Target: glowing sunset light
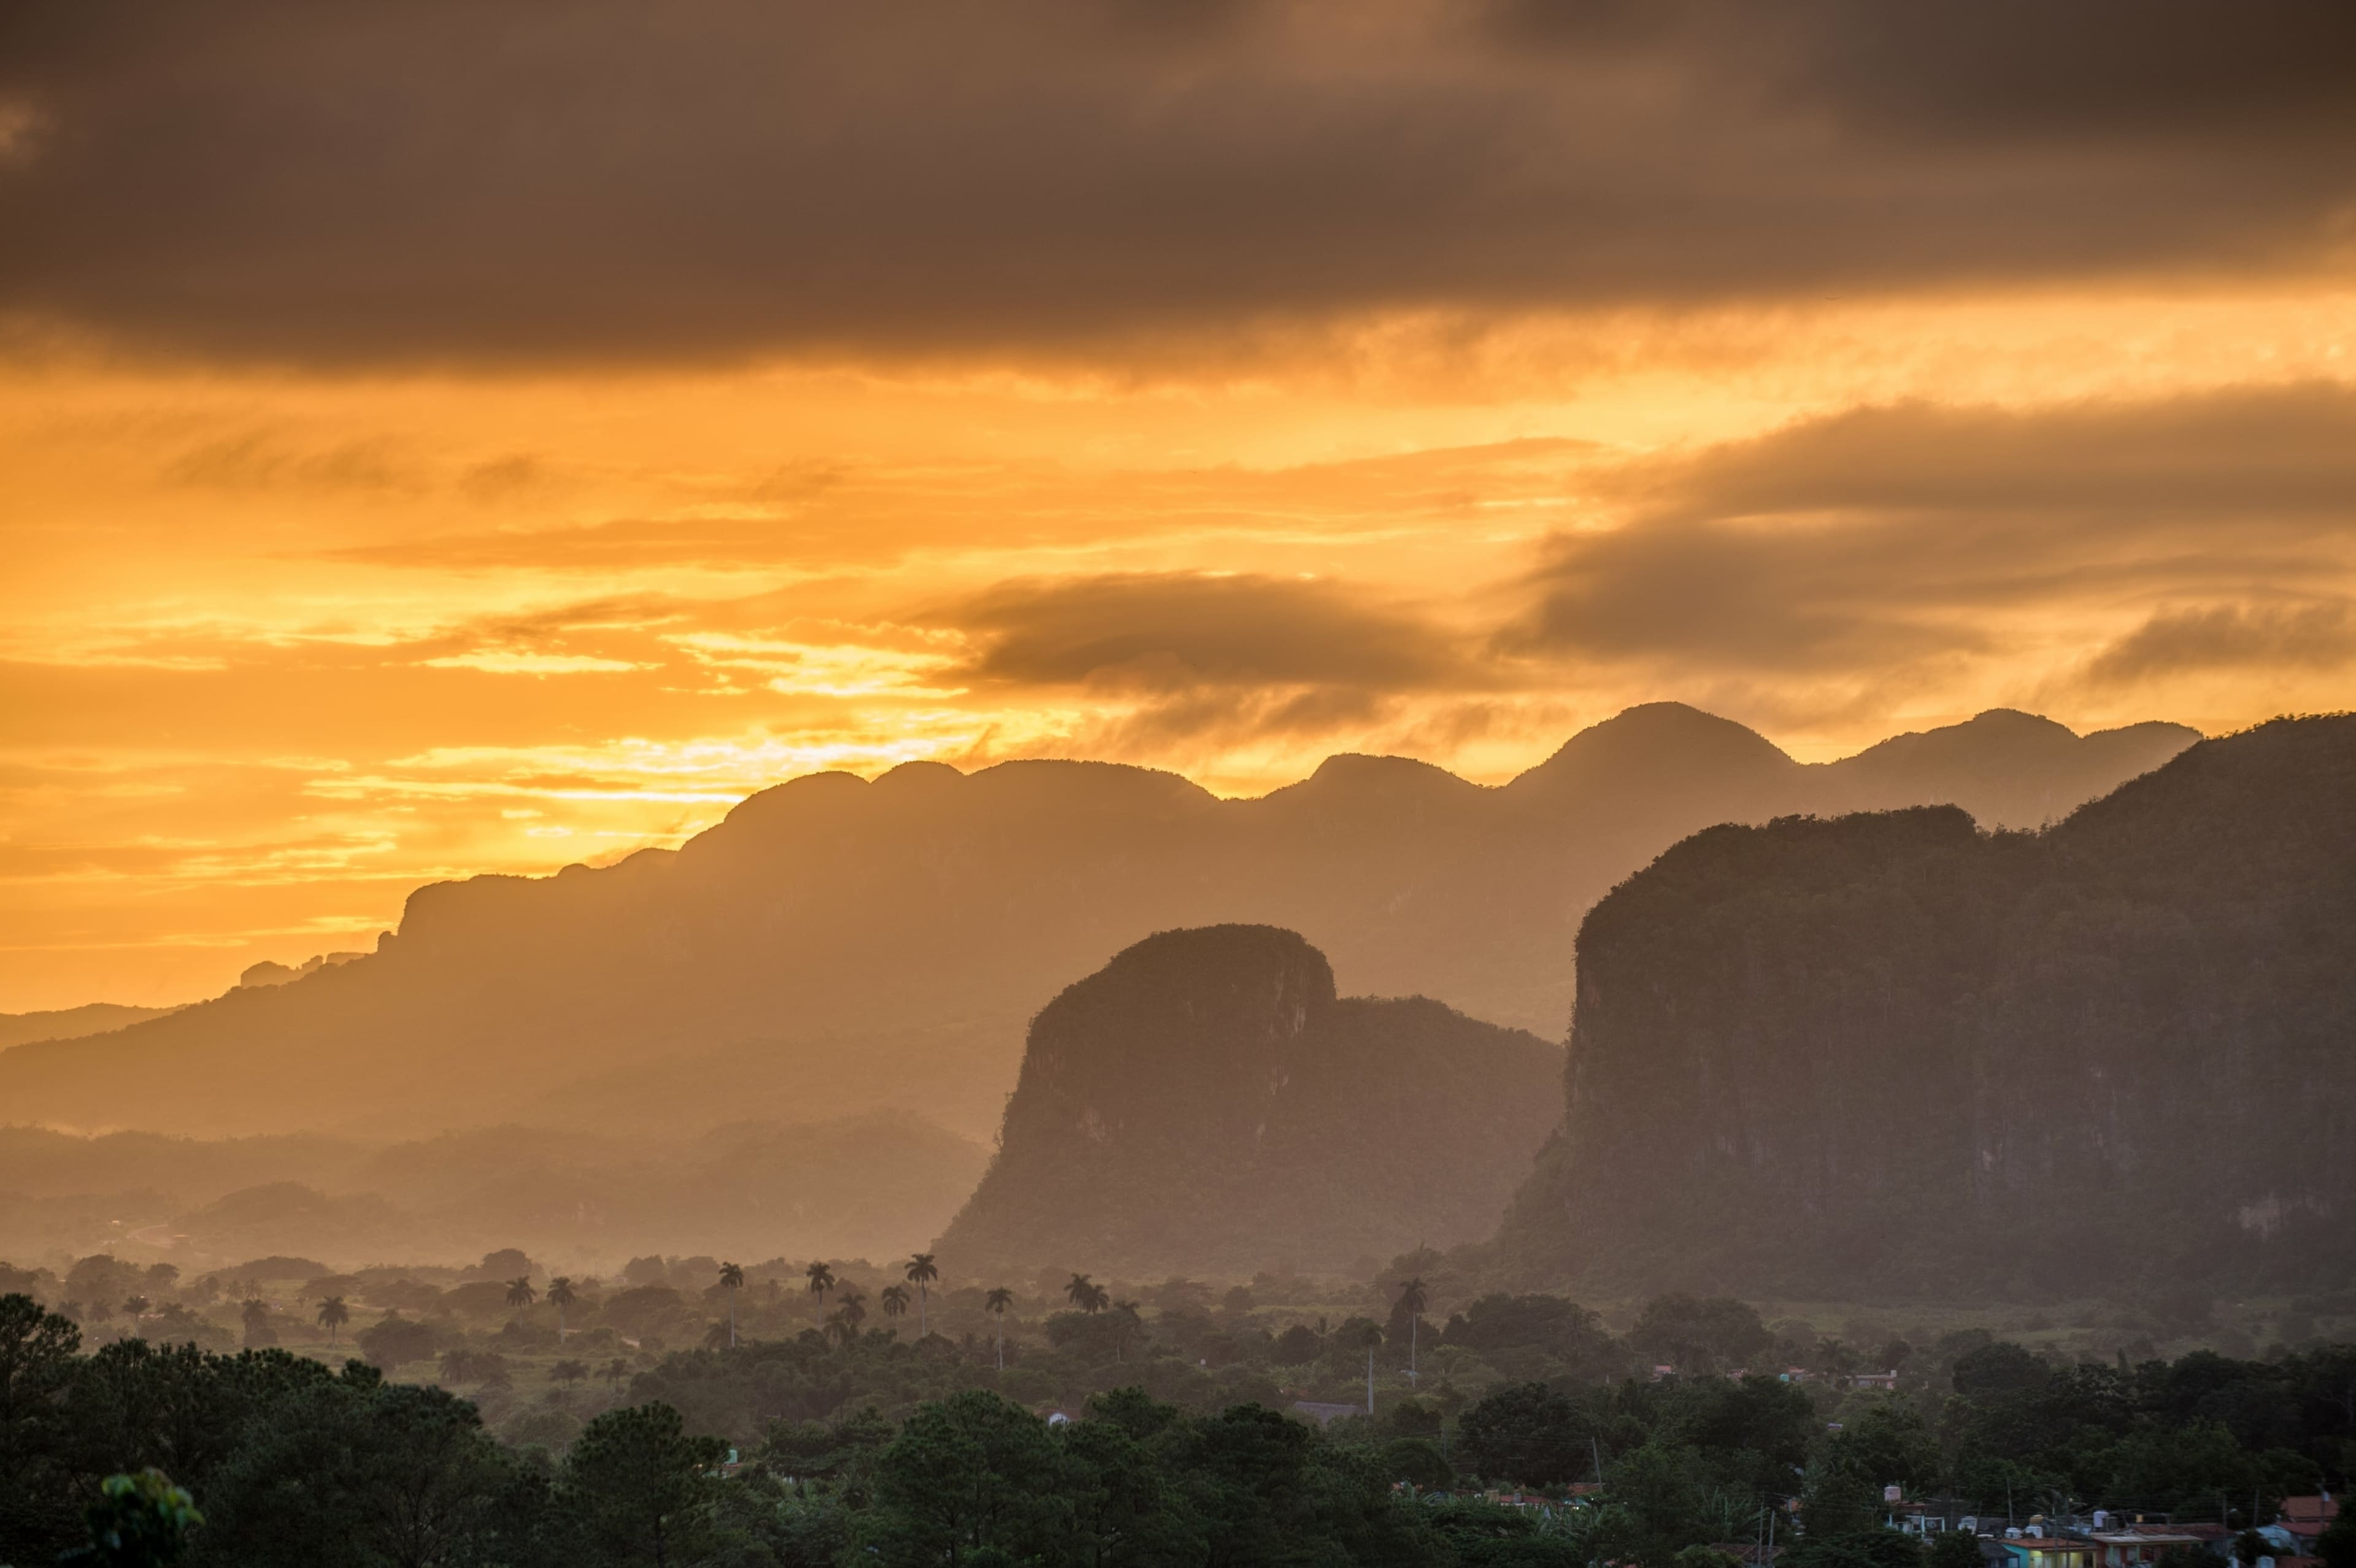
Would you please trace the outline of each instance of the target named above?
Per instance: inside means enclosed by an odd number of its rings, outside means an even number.
[[[1178,770],[1220,794],[1265,793],[1344,750],[1403,753],[1497,783],[1627,704],[1672,697],[1751,725],[1808,761],[2006,705],[2085,729],[2162,717],[2215,731],[2348,703],[2356,656],[2356,308],[2346,173],[2356,133],[2326,22],[2291,19],[2184,60],[2056,17],[1939,5],[1909,21],[1837,4],[1779,23],[1704,3],[1674,27],[1601,5],[1113,5],[1082,15],[1027,0],[993,18],[943,6],[900,28],[853,7],[707,8],[658,37],[601,2],[530,80],[491,62],[539,55],[520,16],[431,4],[359,48],[357,18],[252,5],[141,31],[63,21],[0,65],[0,1010],[207,995],[252,962],[372,941],[418,883],[676,845],[751,793],[812,771],[1078,755]]]

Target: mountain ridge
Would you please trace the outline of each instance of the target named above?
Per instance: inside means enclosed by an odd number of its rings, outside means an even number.
[[[145,1007],[108,1003],[90,1003],[72,1008],[0,1015],[0,1051],[44,1040],[72,1040],[110,1032],[177,1011],[183,1004],[163,1007]]]
[[[1896,782],[1839,763],[1799,764],[1743,727],[1677,704],[1654,704],[1591,727],[1510,784],[1482,786],[1408,759],[1331,759],[1308,779],[1253,800],[1222,800],[1179,776],[1119,763],[1025,760],[964,773],[937,763],[905,763],[873,781],[820,773],[755,794],[687,844],[539,879],[493,875],[420,887],[378,952],[267,989],[245,989],[70,1047],[35,1042],[0,1055],[0,1099],[14,1118],[88,1131],[130,1126],[207,1136],[359,1127],[403,1136],[545,1114],[571,1125],[688,1130],[746,1114],[796,1121],[895,1107],[987,1137],[1015,1073],[1025,1022],[1046,997],[1151,931],[1241,922],[1299,930],[1329,956],[1353,993],[1432,996],[1477,1018],[1558,1036],[1569,1011],[1571,940],[1587,904],[1678,837],[1711,822],[1841,808],[1879,792],[1954,798],[1999,821],[2058,794],[2083,800],[2157,761],[2192,734],[2165,726],[2115,742],[2059,731],[1994,784],[1949,763],[1882,767]],[[725,1061],[729,1072],[648,1092],[669,1068]],[[1976,720],[1948,744],[1980,750]]]

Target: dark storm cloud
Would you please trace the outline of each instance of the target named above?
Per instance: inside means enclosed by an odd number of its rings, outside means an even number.
[[[1476,679],[1441,634],[1407,613],[1375,604],[1347,588],[1329,582],[1261,577],[1154,573],[1005,582],[940,617],[974,637],[983,648],[969,673],[974,677],[1043,686],[1064,685],[1175,692],[1205,688],[1310,688],[1391,692]],[[1294,724],[1351,707],[1357,699],[1313,699],[1303,707],[1289,695],[1277,720]]]
[[[2338,0],[2260,0],[2230,8],[2170,0],[1718,3],[1448,5],[1404,0],[839,5],[814,0],[315,5],[273,0],[166,8],[31,0],[0,12],[0,304],[190,350],[309,359],[725,355],[800,345],[864,350],[1053,345],[1397,305],[1501,309],[2074,275],[2093,270],[2310,264],[2342,240],[2356,148],[2356,11]]]
[[[2321,656],[2345,630],[2337,611],[2240,607],[2356,571],[2356,391],[2318,385],[2017,411],[1913,404],[1854,411],[1716,449],[1639,464],[1603,482],[1630,507],[1622,528],[1556,538],[1530,581],[1535,605],[1496,640],[1503,652],[1774,670],[1885,669],[1924,658],[1987,650],[1991,615],[2016,609],[2169,599],[2180,602],[2094,666],[2089,677],[2114,681],[2169,666]]]
[[[1986,0],[1890,5],[1880,0],[1791,0],[1768,7],[1736,0],[1494,0],[1485,16],[1503,46],[1575,55],[1675,53],[1714,71],[1731,91],[1812,105],[1852,124],[1929,140],[1957,133],[2006,140],[2068,135],[2239,138],[2344,121],[2349,71],[2356,58],[2356,15],[2342,5],[2268,0],[2224,13],[2210,0]]]

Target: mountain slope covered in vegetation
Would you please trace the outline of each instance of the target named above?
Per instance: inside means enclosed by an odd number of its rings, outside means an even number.
[[[958,1270],[1040,1266],[1142,1275],[1338,1267],[1431,1242],[1444,1245],[1484,1232],[1553,1123],[1561,1051],[1526,1034],[1472,1020],[1429,999],[1337,998],[1326,959],[1296,933],[1263,926],[1232,925],[1157,933],[1063,992],[1035,1020],[995,1162],[939,1245],[946,1264]]]
[[[2348,1093],[2356,1008],[2356,716],[2283,720],[2197,747],[2040,834],[1986,834],[1953,807],[1709,829],[1678,845],[1600,902],[1581,927],[1565,1126],[1507,1216],[1500,1248],[1511,1269],[1601,1289],[1696,1286],[1821,1298],[1879,1292],[2080,1296],[2184,1286],[2253,1292],[2346,1281],[2356,1265],[2356,1103]]]

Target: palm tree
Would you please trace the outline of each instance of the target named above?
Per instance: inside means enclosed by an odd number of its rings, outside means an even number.
[[[1133,1333],[1142,1326],[1139,1305],[1131,1300],[1113,1304],[1114,1333],[1117,1362],[1125,1359],[1125,1346]]]
[[[1091,1315],[1105,1309],[1110,1300],[1108,1289],[1094,1283],[1088,1275],[1075,1273],[1065,1289],[1067,1298],[1083,1313]]]
[[[439,1364],[441,1380],[446,1385],[453,1386],[471,1379],[476,1359],[473,1352],[463,1347],[455,1347],[444,1352]]]
[[[881,1291],[879,1298],[886,1317],[896,1317],[905,1316],[909,1301],[909,1293],[904,1285],[893,1285]]]
[[[316,1322],[329,1329],[331,1347],[335,1346],[340,1328],[350,1320],[350,1310],[342,1296],[332,1296],[322,1299],[316,1317]]]
[[[807,1266],[805,1272],[808,1282],[808,1288],[816,1299],[819,1317],[822,1324],[825,1317],[825,1297],[828,1291],[834,1288],[837,1283],[829,1265],[823,1262],[814,1261]]]
[[[997,1370],[1001,1372],[1004,1369],[1003,1355],[1003,1328],[1004,1317],[1014,1299],[1013,1293],[1008,1287],[1001,1286],[991,1289],[985,1296],[985,1307],[996,1319]]]
[[[905,1270],[905,1278],[917,1286],[920,1320],[920,1339],[929,1335],[926,1313],[927,1297],[926,1286],[939,1277],[934,1254],[919,1253],[914,1255]]]
[[[547,1293],[547,1299],[558,1308],[560,1316],[560,1345],[563,1344],[567,1330],[567,1310],[578,1298],[572,1279],[568,1276],[557,1276],[552,1279]]]
[[[719,1284],[728,1292],[729,1317],[728,1342],[731,1349],[736,1346],[735,1311],[736,1295],[744,1283],[744,1273],[740,1266],[732,1262],[725,1262],[719,1266]]]
[[[1370,1322],[1365,1322],[1359,1331],[1367,1354],[1366,1370],[1366,1413],[1371,1416],[1375,1410],[1375,1352],[1383,1337],[1380,1328]]]
[[[830,1319],[836,1328],[842,1344],[847,1349],[856,1338],[866,1311],[863,1295],[854,1288],[846,1288],[840,1295],[837,1307]]]
[[[508,1282],[505,1301],[509,1307],[519,1309],[529,1308],[538,1298],[538,1294],[527,1275]]]
[[[606,1363],[603,1372],[613,1390],[618,1394],[623,1381],[628,1372],[628,1363],[626,1358],[616,1357]]]
[[[244,1303],[241,1313],[242,1325],[249,1338],[268,1328],[269,1308],[259,1297],[249,1297]]]
[[[1415,1383],[1418,1376],[1416,1361],[1419,1317],[1428,1306],[1427,1288],[1419,1277],[1412,1277],[1403,1285],[1398,1304],[1398,1309],[1408,1315],[1410,1329],[1410,1364],[1408,1374],[1411,1385]]]

